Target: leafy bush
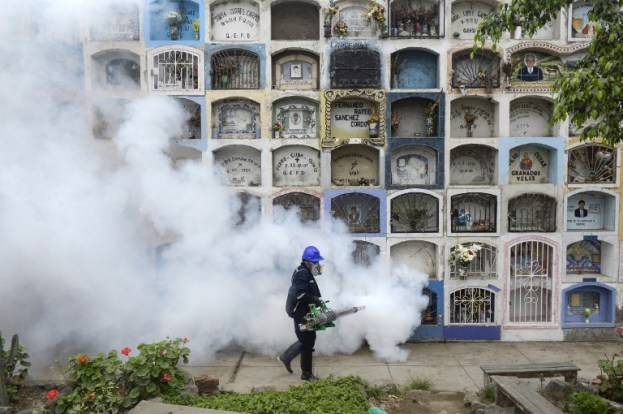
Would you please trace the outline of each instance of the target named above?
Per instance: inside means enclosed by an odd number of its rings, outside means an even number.
[[[32,364],[26,360],[30,357],[20,343],[16,334],[11,341],[11,346],[5,351],[4,347],[5,343],[1,330],[0,333],[0,384],[1,388],[0,397],[0,405],[5,405],[10,401],[15,399],[18,393],[20,387],[29,372],[27,368]]]
[[[574,406],[574,414],[607,414],[609,411],[609,405],[599,397],[589,392],[584,391],[580,391],[573,394]]]
[[[130,357],[131,349],[125,348],[120,352],[129,358],[123,363],[119,358],[116,350],[110,351],[107,355],[100,353],[92,357],[82,354],[70,358],[68,365],[64,370],[69,392],[65,393],[52,392],[48,393],[48,399],[58,399],[55,412],[69,414],[91,412],[119,413],[131,408],[143,399],[169,394],[179,394],[186,384],[185,374],[176,366],[181,358],[186,364],[191,350],[185,346],[187,339],[178,338],[173,340],[168,339],[160,342],[149,344],[142,344],[137,347],[140,352],[138,356]]]
[[[623,403],[623,386],[622,382],[623,378],[623,359],[621,359],[620,355],[615,353],[611,358],[602,359],[597,362],[601,372],[598,377],[602,383],[599,386],[599,394],[607,399],[622,403]]]
[[[359,377],[352,376],[336,378],[331,376],[325,379],[306,382],[299,386],[291,386],[288,391],[268,391],[249,394],[239,394],[227,392],[218,394],[214,396],[182,395],[165,397],[166,403],[257,414],[322,414],[326,413],[359,414],[367,412],[370,406],[365,397],[363,390],[368,389],[369,385]]]

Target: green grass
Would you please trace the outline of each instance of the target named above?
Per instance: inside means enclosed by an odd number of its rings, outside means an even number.
[[[416,390],[431,391],[433,388],[433,384],[431,380],[427,378],[423,377],[416,377],[410,379],[405,385],[406,390]]]

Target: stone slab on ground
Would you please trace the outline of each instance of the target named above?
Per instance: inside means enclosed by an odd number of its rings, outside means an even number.
[[[147,401],[143,400],[138,405],[128,412],[128,414],[242,414],[229,411],[216,410],[212,409],[206,409],[194,407],[181,406],[168,404],[156,401]]]

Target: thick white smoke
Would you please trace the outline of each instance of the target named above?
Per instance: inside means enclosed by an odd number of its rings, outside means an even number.
[[[291,321],[283,310],[291,274],[305,245],[316,245],[326,259],[324,274],[318,278],[323,296],[335,308],[365,305],[367,310],[340,320],[335,328],[319,334],[317,348],[321,353],[355,352],[366,340],[379,359],[403,360],[406,356],[399,346],[413,331],[428,300],[420,293],[428,277],[415,269],[400,268],[392,271],[383,259],[366,268],[352,263],[352,242],[343,225],[328,219],[311,227],[300,224],[294,215],[283,212],[278,224],[269,217],[247,217],[247,223],[236,226],[239,205],[233,189],[221,185],[216,171],[200,162],[189,162],[173,168],[169,154],[170,138],[180,134],[187,116],[173,98],[149,97],[131,102],[112,142],[94,139],[86,121],[90,110],[84,100],[81,49],[73,37],[78,33],[69,23],[89,21],[82,13],[89,10],[84,1],[46,1],[5,0],[0,11],[1,20],[15,22],[27,15],[34,20],[18,31],[15,24],[0,26],[0,50],[5,58],[0,69],[1,104],[0,124],[0,330],[6,337],[16,332],[34,362],[49,363],[53,356],[63,358],[77,352],[96,352],[179,336],[189,337],[194,364],[227,347],[240,347],[255,352],[274,355],[295,339]],[[164,241],[169,244],[156,255],[156,247]],[[97,0],[98,14],[108,4]]]

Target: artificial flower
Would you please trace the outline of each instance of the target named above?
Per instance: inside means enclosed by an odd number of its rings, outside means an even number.
[[[130,354],[132,350],[128,347],[124,347],[121,351],[122,354],[127,356],[128,355]]]

